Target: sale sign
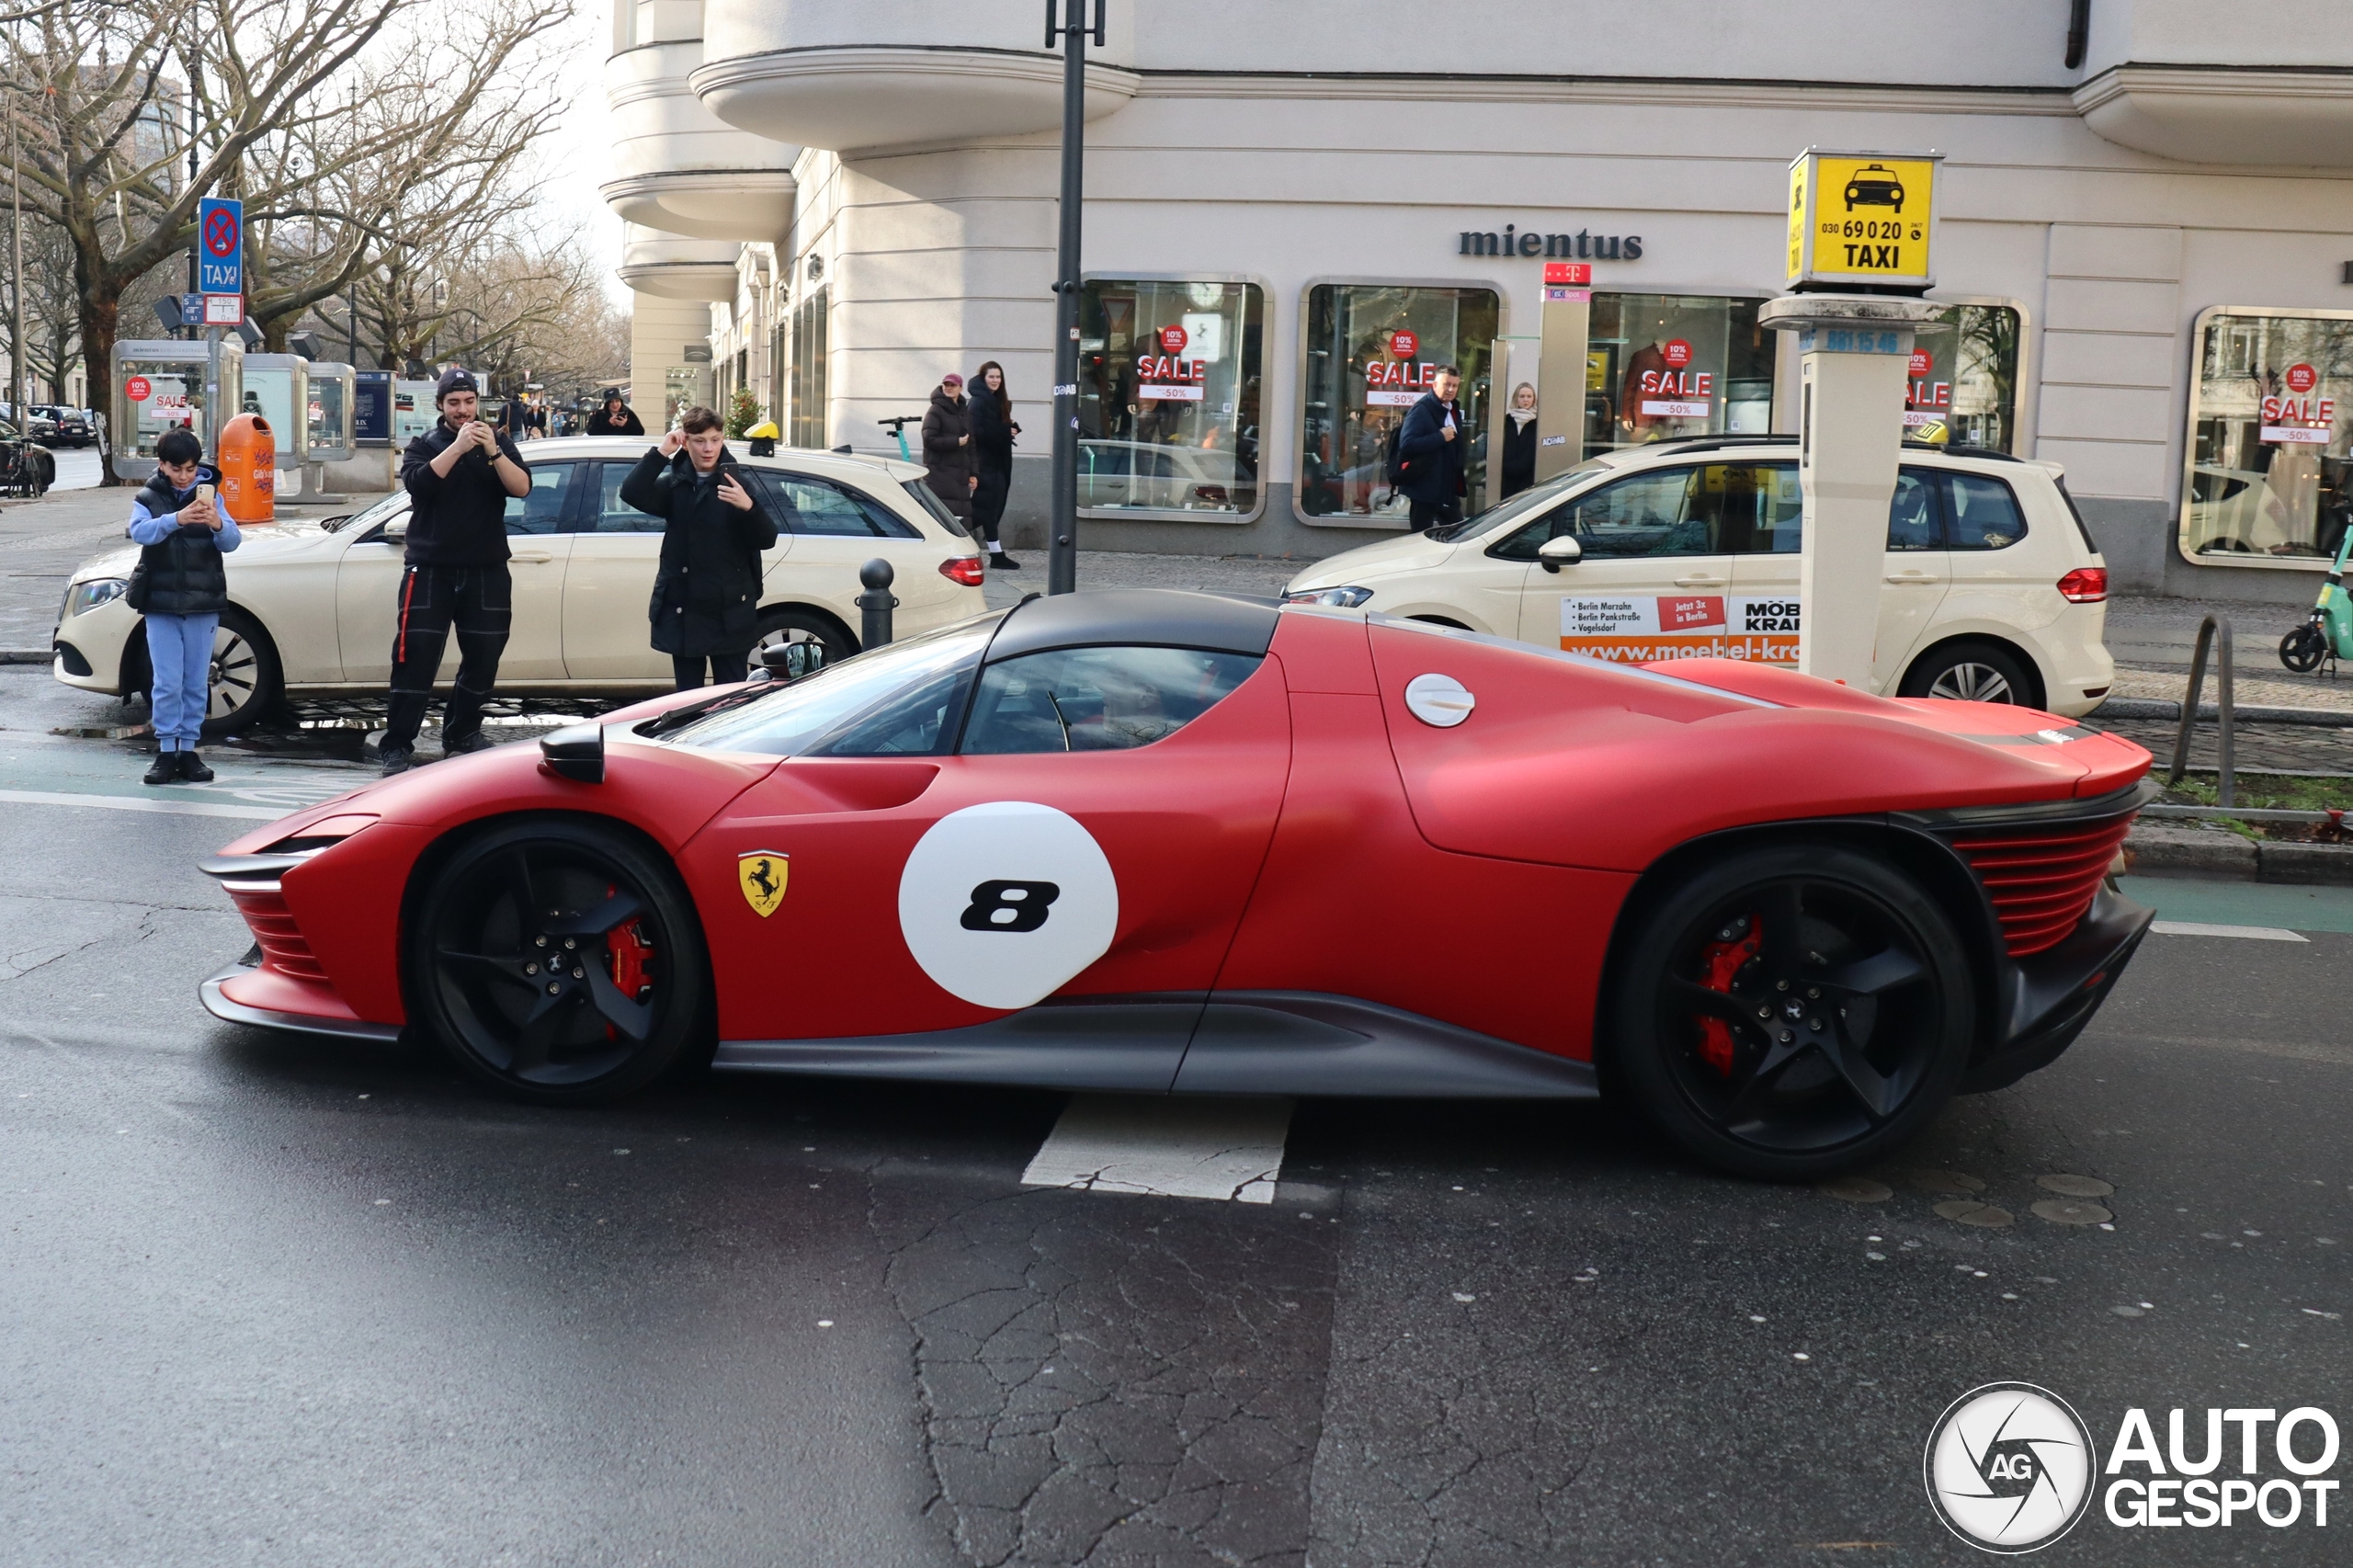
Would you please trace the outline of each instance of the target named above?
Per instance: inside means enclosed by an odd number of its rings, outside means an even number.
[[[1927,350],[1915,348],[1910,357],[1909,374],[1915,380],[1927,377],[1932,373],[1933,366],[1932,357]]]
[[[1138,392],[1140,401],[1203,401],[1203,361],[1167,356],[1146,356],[1137,362]],[[1180,341],[1186,336],[1181,328],[1168,328],[1161,335],[1165,342],[1168,333],[1176,333]]]
[[[2285,373],[2285,384],[2290,392],[2299,395],[2311,392],[2317,385],[2318,377],[2314,368],[2309,364],[2301,362],[2290,367]]]
[[[1160,328],[1157,336],[1164,353],[1172,356],[1182,354],[1189,340],[1188,333],[1183,326],[1172,324]]]
[[[1417,356],[1420,345],[1416,335],[1411,331],[1400,329],[1390,333],[1388,340],[1390,358],[1395,360],[1412,360]]]
[[[147,378],[141,376],[132,376],[125,382],[125,394],[131,402],[139,403],[146,401],[152,394],[152,384]]]
[[[1693,357],[1693,347],[1686,340],[1677,338],[1671,340],[1663,347],[1662,352],[1665,362],[1670,368],[1680,369],[1689,366]]]
[[[1643,370],[1637,378],[1640,414],[1652,418],[1709,418],[1714,379],[1711,371],[1668,370]],[[1665,351],[1671,358],[1675,345],[1669,344]]]
[[[1784,665],[1796,663],[1802,615],[1798,597],[1698,596],[1564,596],[1561,601],[1561,648],[1616,663],[1642,664],[1687,657],[1720,657]]]

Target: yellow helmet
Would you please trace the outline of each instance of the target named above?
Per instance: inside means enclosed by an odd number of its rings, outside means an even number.
[[[748,428],[745,433],[747,438],[780,438],[780,430],[772,419],[764,421]]]

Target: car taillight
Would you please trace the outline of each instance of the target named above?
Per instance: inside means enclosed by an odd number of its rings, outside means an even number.
[[[939,563],[938,570],[942,575],[961,585],[981,586],[984,580],[985,571],[982,559],[976,555],[948,558]]]
[[[2108,595],[2108,571],[2103,567],[2074,569],[2060,579],[2057,585],[2058,591],[2070,602],[2083,604],[2104,602]]]

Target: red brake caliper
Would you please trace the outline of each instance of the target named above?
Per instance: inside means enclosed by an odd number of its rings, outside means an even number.
[[[640,918],[633,918],[606,934],[606,939],[611,964],[611,975],[615,987],[624,996],[637,1002],[652,983],[651,963],[656,949],[644,939]],[[617,1038],[617,1030],[608,1023],[605,1028],[608,1039]],[[608,897],[617,891],[608,887]]]
[[[1761,940],[1761,923],[1753,915],[1748,919],[1746,934],[1737,941],[1711,943],[1702,953],[1703,974],[1699,983],[1708,989],[1729,994],[1735,976],[1757,953]],[[1722,1074],[1729,1075],[1733,1062],[1734,1042],[1726,1021],[1711,1015],[1699,1017],[1701,1028],[1700,1055]]]

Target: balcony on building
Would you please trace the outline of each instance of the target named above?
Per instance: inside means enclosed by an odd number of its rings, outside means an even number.
[[[713,241],[767,240],[781,234],[791,222],[796,199],[791,166],[800,148],[724,124],[699,103],[688,80],[703,58],[703,0],[615,0],[613,51],[607,63],[607,92],[613,122],[612,178],[599,187],[606,201],[626,222],[665,233]]]
[[[624,224],[623,258],[618,275],[633,291],[657,298],[705,302],[732,301],[737,294],[742,242],[690,239],[650,230],[637,224]]]
[[[2112,142],[2191,164],[2275,167],[2353,167],[2353,32],[2346,0],[2279,0],[2264,8],[2259,27],[2222,21],[2206,0],[2092,0],[2083,78],[2072,97],[2087,127]]]

